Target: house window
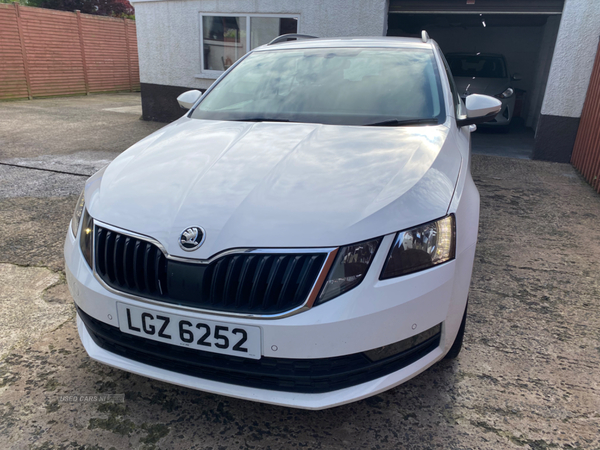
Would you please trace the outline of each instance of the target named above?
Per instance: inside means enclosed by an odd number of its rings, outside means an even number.
[[[201,34],[202,64],[203,73],[218,76],[222,71],[226,70],[241,57],[250,50],[267,43],[279,35],[298,32],[298,17],[292,16],[228,15],[201,15]]]

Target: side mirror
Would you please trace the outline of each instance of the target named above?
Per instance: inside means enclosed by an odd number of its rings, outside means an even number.
[[[201,97],[202,93],[198,90],[191,90],[183,93],[176,98],[181,108],[188,110],[191,109],[198,99]]]
[[[512,78],[513,81],[518,81],[522,80],[522,77],[520,73],[514,73],[511,78]]]
[[[500,111],[502,107],[501,101],[495,98],[489,96],[477,94],[472,94],[467,97],[465,103],[466,104],[467,116],[465,119],[458,119],[457,122],[458,127],[462,127],[468,125],[484,123],[493,120]]]

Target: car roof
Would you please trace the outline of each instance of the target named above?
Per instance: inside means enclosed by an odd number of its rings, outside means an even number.
[[[490,53],[483,53],[479,52],[477,53],[473,52],[469,53],[461,52],[454,52],[452,53],[446,53],[445,55],[446,57],[455,56],[476,56],[487,57],[485,56],[493,57],[497,57],[504,58],[504,54]]]
[[[336,38],[318,38],[300,39],[293,41],[282,42],[271,45],[264,45],[253,50],[254,51],[265,51],[286,49],[325,48],[396,48],[419,49],[433,49],[433,42],[431,39],[424,43],[421,38],[393,37],[338,37]]]

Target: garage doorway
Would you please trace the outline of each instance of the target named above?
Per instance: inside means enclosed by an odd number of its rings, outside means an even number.
[[[505,59],[507,82],[513,90],[514,101],[511,100],[509,126],[499,123],[486,127],[481,126],[473,135],[473,153],[531,159],[533,154],[535,129],[539,118],[547,80],[561,17],[563,0],[448,0],[391,0],[388,21],[388,36],[420,36],[421,30],[426,30],[432,39],[436,40],[445,54],[482,55],[494,58],[500,55]],[[475,88],[486,92],[473,91],[469,83],[463,93],[484,93],[488,95],[501,95],[493,89],[505,91],[496,83],[483,83]],[[503,109],[506,118],[509,114]]]

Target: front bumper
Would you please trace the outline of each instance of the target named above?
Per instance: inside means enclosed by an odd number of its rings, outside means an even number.
[[[88,332],[79,315],[77,321],[78,330],[82,343],[88,354],[92,359],[110,366],[143,376],[181,386],[240,399],[255,401],[269,404],[313,410],[319,410],[345,404],[371,396],[403,383],[422,372],[444,356],[443,349],[439,347],[412,365],[386,376],[360,385],[326,393],[312,394],[274,391],[218,382],[199,378],[140,363],[104,350],[95,343]]]
[[[373,395],[400,384],[418,374],[442,358],[449,349],[456,335],[465,306],[474,250],[474,246],[457,255],[456,260],[429,270],[397,279],[381,281],[377,279],[387,251],[379,251],[368,275],[359,287],[338,298],[300,314],[276,320],[264,320],[218,317],[219,321],[259,326],[262,332],[262,357],[299,359],[334,358],[366,351],[403,340],[438,324],[443,323],[439,344],[417,360],[394,372],[367,382],[328,392],[308,393],[277,391],[214,381],[143,363],[103,349],[93,339],[79,315],[78,328],[83,345],[90,356],[97,361],[141,375],[183,386],[238,398],[309,409],[320,409],[340,405]],[[118,331],[117,301],[154,310],[182,314],[170,305],[158,306],[116,295],[106,290],[96,279],[83,259],[74,239],[69,236],[65,245],[67,280],[76,305],[83,313]],[[195,318],[216,319],[213,314],[187,313]],[[383,240],[382,248],[388,248],[394,236],[390,235]],[[466,283],[455,282],[461,275],[468,278]]]

